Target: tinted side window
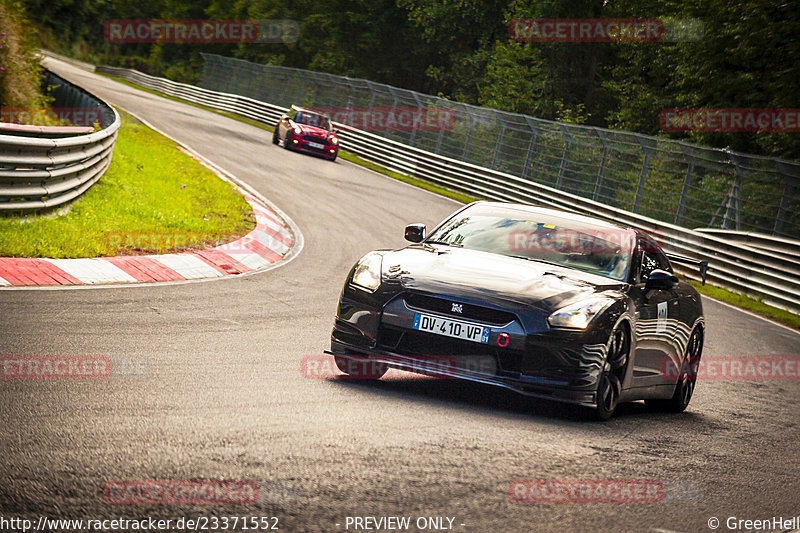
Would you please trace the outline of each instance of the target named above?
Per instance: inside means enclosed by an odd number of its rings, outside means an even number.
[[[646,238],[639,241],[639,249],[641,253],[641,262],[639,272],[639,277],[638,282],[642,283],[646,281],[654,269],[659,269],[672,272],[672,269],[667,258],[656,244],[652,241]]]
[[[641,257],[642,257],[640,272],[639,282],[645,282],[648,278],[653,270],[661,268],[657,254],[650,252],[643,252]]]

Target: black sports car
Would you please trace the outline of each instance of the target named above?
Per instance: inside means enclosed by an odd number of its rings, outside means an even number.
[[[357,262],[348,275],[341,294],[330,348],[342,372],[379,378],[389,366],[432,375],[452,377],[505,387],[523,394],[591,407],[596,417],[605,420],[613,414],[619,402],[644,399],[650,407],[678,412],[686,408],[692,396],[704,338],[704,318],[698,291],[675,276],[670,261],[650,235],[588,217],[547,208],[478,201],[459,210],[427,235],[424,224],[407,225],[404,238],[414,243],[396,251],[372,251]],[[705,263],[670,255],[672,260],[699,264],[704,277]]]

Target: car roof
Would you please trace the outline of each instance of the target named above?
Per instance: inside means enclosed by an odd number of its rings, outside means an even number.
[[[304,108],[295,105],[291,105],[291,109],[296,111],[301,112],[309,113],[317,115],[322,116],[329,119],[330,121],[330,118],[328,114],[310,109]]]
[[[561,220],[604,229],[612,229],[630,231],[640,234],[645,234],[627,226],[612,223],[601,219],[559,209],[545,207],[525,204],[484,201],[477,201],[469,206],[476,205],[501,208],[513,210],[530,215],[535,215],[539,221],[547,223],[551,222],[556,223]]]

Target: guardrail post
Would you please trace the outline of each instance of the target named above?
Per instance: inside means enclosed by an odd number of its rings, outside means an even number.
[[[693,172],[695,165],[695,158],[691,148],[681,143],[679,146],[681,147],[685,155],[689,156],[689,162],[680,198],[679,203],[674,222],[675,225],[680,225],[688,196],[688,192],[691,185]]]
[[[599,169],[592,197],[595,201],[599,198],[600,192],[604,178],[605,170],[609,153],[609,146],[605,136],[598,128],[593,128],[593,130],[603,143],[604,149],[603,155]]]
[[[634,202],[632,212],[638,213],[641,198],[649,168],[649,163],[651,155],[651,151],[649,147],[644,144],[639,136],[637,134],[636,138],[645,153],[644,160],[638,184]]]
[[[567,160],[572,141],[572,138],[569,134],[566,129],[562,124],[558,124],[558,125],[565,137],[565,146],[555,186],[555,188],[559,190],[562,189],[562,185],[563,176],[566,170]]]

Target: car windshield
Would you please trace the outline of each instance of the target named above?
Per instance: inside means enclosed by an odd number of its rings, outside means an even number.
[[[298,112],[298,113],[294,120],[295,123],[300,124],[308,125],[328,130],[330,129],[330,124],[329,120],[326,116],[308,112]]]
[[[626,280],[636,238],[634,231],[605,225],[600,222],[593,224],[585,219],[551,211],[541,214],[520,209],[478,205],[463,211],[447,221],[425,240],[430,244],[437,243],[564,266],[622,281]]]

